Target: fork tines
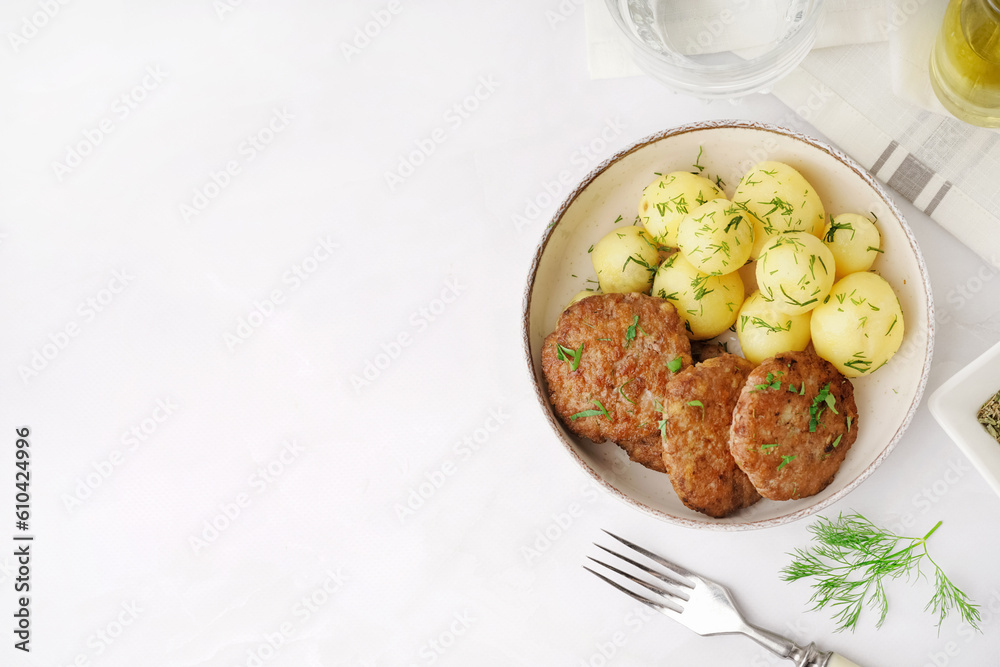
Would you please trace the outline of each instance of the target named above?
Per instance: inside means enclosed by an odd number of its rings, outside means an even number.
[[[659,598],[654,600],[633,591],[585,565],[585,569],[636,600],[666,613],[672,612],[680,613],[684,602],[689,598],[683,589],[691,589],[695,585],[687,579],[695,575],[685,569],[651,552],[609,532],[603,531],[613,538],[659,565],[671,574],[666,574],[599,544],[594,544],[599,548],[634,567],[661,583],[651,583],[645,579],[633,575],[598,559],[589,557],[592,561],[625,578],[635,584],[655,594]]]

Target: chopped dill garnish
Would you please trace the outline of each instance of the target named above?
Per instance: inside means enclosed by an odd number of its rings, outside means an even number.
[[[765,383],[757,384],[750,392],[763,391],[768,389],[772,389],[776,390],[781,388],[781,380],[776,378],[784,373],[781,371],[777,371],[777,376],[772,372],[768,373],[765,379]]]
[[[826,243],[833,243],[836,232],[843,230],[851,231],[851,240],[854,239],[856,232],[851,223],[837,223],[833,221],[833,217],[831,216],[830,228],[827,231],[822,240]]]
[[[757,316],[753,316],[750,321],[755,327],[765,329],[770,333],[776,333],[786,331],[790,331],[791,327],[791,320],[788,320],[784,326],[777,324],[772,324]]]
[[[700,146],[698,155],[693,166],[698,169],[698,173],[703,172],[705,167],[699,163],[703,153],[703,148],[704,147]]]
[[[814,398],[809,412],[810,416],[809,427],[809,432],[811,433],[816,431],[820,421],[823,411],[828,409],[835,414],[839,414],[834,406],[836,399],[830,392],[830,383],[827,383],[818,393]]]
[[[580,347],[576,350],[559,344],[557,347],[557,358],[561,361],[567,361],[571,363],[570,371],[576,371],[579,365],[585,343],[581,343]]]
[[[625,346],[627,349],[635,339],[637,329],[642,332],[642,328],[638,326],[639,315],[635,315],[631,324],[627,328],[625,337],[626,341]]]
[[[658,421],[658,427],[662,438],[666,438],[666,433],[667,419],[665,415],[664,417]],[[654,396],[654,406],[656,410],[662,414],[665,414],[665,409],[661,402],[656,398]]]
[[[779,289],[786,298],[786,302],[792,305],[800,307],[804,307],[810,304],[814,303],[819,300],[816,298],[809,299],[803,302],[801,302],[796,299],[788,294],[785,290],[783,285],[779,285]]]
[[[591,402],[598,406],[598,409],[585,410],[570,416],[570,420],[574,421],[579,418],[598,416],[603,416],[611,422],[611,418],[608,412],[603,405],[598,399],[593,399]]]
[[[637,403],[630,399],[624,392],[624,387],[635,380],[635,378],[631,378],[618,387],[618,391],[621,396],[628,402],[634,405]]]

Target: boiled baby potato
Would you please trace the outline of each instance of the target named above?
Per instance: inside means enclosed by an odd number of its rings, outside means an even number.
[[[755,275],[762,297],[777,310],[792,315],[802,314],[818,306],[831,290],[835,275],[835,265],[832,253],[817,237],[807,232],[788,232],[773,236],[763,248],[756,265]]]
[[[674,172],[658,177],[644,189],[639,204],[638,213],[649,235],[663,245],[673,248],[677,248],[677,232],[681,219],[692,210],[710,200],[722,196],[722,192],[709,179],[687,172]]]
[[[695,340],[703,340],[715,337],[732,326],[744,298],[744,286],[738,272],[720,276],[710,276],[700,272],[678,252],[670,256],[660,265],[653,283],[652,295],[667,299],[675,306],[688,332],[689,337]]]
[[[760,163],[748,171],[737,186],[733,199],[735,203],[745,207],[758,218],[755,233],[755,244],[750,256],[756,260],[768,239],[775,234],[790,231],[804,231],[819,237],[822,233],[826,221],[824,207],[816,191],[798,171],[786,164],[778,162],[767,161]]]
[[[725,199],[721,198],[711,200],[693,210],[681,220],[678,231],[678,247],[686,259],[701,272],[710,275],[722,275],[734,272],[747,262],[753,245],[754,223],[746,211]]]
[[[899,302],[892,288],[882,277],[870,272],[859,272],[847,275],[833,286],[828,299],[812,312],[811,327],[812,342],[818,355],[832,363],[844,376],[853,377],[870,374],[886,363],[900,347],[904,333],[903,316]]]
[[[627,226],[614,230],[601,239],[594,247],[591,253],[592,262],[597,275],[601,291],[607,293],[649,292],[659,259],[658,249],[643,229],[636,226]]]
[[[567,304],[564,310],[579,301],[590,296],[601,294],[600,290],[592,290],[586,289],[579,292],[575,295],[572,298]]]
[[[748,360],[755,364],[760,364],[766,359],[783,352],[804,350],[810,342],[810,312],[798,315],[788,315],[776,309],[764,299],[759,291],[755,291],[744,302],[740,310],[736,324],[736,329],[743,355]]]
[[[869,271],[880,252],[881,236],[873,221],[863,215],[851,213],[846,213],[831,218],[825,228],[821,238],[834,255],[836,266],[836,278],[841,278],[851,273]]]

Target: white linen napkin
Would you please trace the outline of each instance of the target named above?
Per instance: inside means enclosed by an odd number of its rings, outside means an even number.
[[[772,93],[896,192],[923,211],[994,266],[1000,269],[1000,189],[996,185],[1000,169],[1000,133],[964,124],[947,114],[930,89],[927,62],[948,0],[929,0],[922,4],[913,0],[827,0],[816,46],[796,70],[773,87]],[[588,62],[592,78],[608,78],[641,74],[621,42],[603,0],[586,0]]]

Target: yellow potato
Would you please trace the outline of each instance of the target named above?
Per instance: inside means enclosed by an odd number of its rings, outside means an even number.
[[[868,218],[862,215],[851,213],[846,213],[831,218],[824,229],[822,240],[833,253],[836,264],[836,278],[841,278],[851,273],[868,271],[880,253],[881,236],[874,223]]]
[[[678,252],[672,255],[661,264],[654,279],[652,295],[667,299],[675,306],[687,329],[689,337],[695,340],[705,340],[721,334],[733,325],[744,298],[744,288],[738,272],[720,276],[711,276],[701,273]]]
[[[859,272],[847,275],[835,284],[827,300],[813,311],[811,322],[812,341],[817,354],[832,363],[847,377],[856,377],[870,374],[886,363],[899,349],[904,335],[903,314],[898,300],[892,288],[882,277],[870,272]]]
[[[724,275],[736,271],[748,261],[753,244],[754,234],[754,222],[744,209],[723,198],[712,200],[696,208],[683,218],[678,228],[678,247],[686,259],[701,272],[710,275]]]
[[[601,294],[600,290],[595,291],[587,289],[579,292],[568,302],[564,310],[575,303],[581,300],[590,296]]]
[[[822,234],[826,221],[824,206],[815,190],[798,171],[784,163],[767,161],[760,163],[747,172],[740,181],[733,196],[734,202],[745,207],[757,217],[758,225],[755,229],[755,244],[750,256],[754,259],[758,257],[768,239],[775,234],[790,231],[804,231],[818,237]]]
[[[638,214],[650,236],[663,245],[673,248],[677,248],[677,232],[681,219],[693,209],[710,200],[724,195],[718,187],[706,178],[687,172],[674,172],[658,177],[644,189],[639,203]]]
[[[782,352],[804,350],[810,342],[810,312],[798,315],[789,315],[777,310],[762,298],[760,291],[755,291],[744,302],[740,310],[736,324],[736,329],[743,355],[747,360],[757,364]]]
[[[791,315],[802,314],[818,306],[830,291],[834,281],[835,267],[833,253],[815,236],[806,232],[788,232],[773,236],[764,247],[757,262],[755,273],[758,287],[764,299],[772,304],[773,308]]]
[[[591,253],[591,257],[601,290],[606,293],[649,292],[659,259],[658,248],[642,228],[635,226],[623,226],[609,233],[596,244]]]

